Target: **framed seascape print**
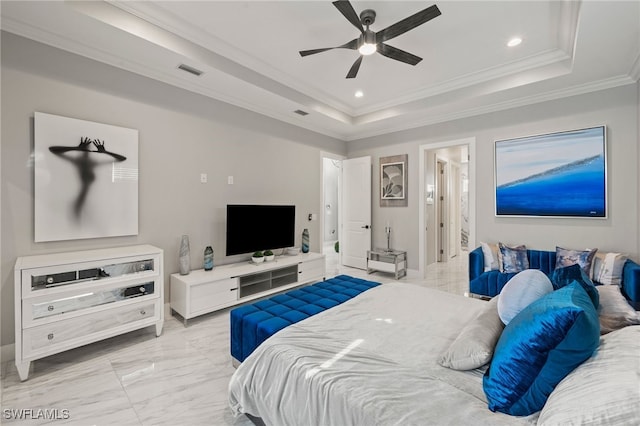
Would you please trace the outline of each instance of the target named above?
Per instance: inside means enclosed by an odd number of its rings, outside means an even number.
[[[505,140],[495,141],[495,186],[496,216],[566,217],[607,218],[606,126],[595,127]]]
[[[34,236],[36,242],[55,241],[131,235],[138,235],[138,130],[37,112],[34,118]]]
[[[380,158],[380,207],[399,206],[406,207],[408,204],[407,189],[407,174],[408,154],[385,157]]]

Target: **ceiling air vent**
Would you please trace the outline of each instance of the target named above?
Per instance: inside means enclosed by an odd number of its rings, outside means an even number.
[[[192,74],[196,76],[200,76],[204,72],[197,69],[184,64],[180,64],[177,68]]]
[[[296,110],[293,112],[301,116],[305,116],[309,114],[308,112],[301,110],[297,109],[299,110]]]

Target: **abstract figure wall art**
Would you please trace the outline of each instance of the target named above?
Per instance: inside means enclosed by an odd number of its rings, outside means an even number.
[[[34,236],[35,242],[55,241],[131,235],[138,235],[138,130],[37,112],[34,119],[34,184]]]
[[[506,140],[495,141],[495,166],[496,216],[578,217],[607,218],[606,126],[589,128]]]

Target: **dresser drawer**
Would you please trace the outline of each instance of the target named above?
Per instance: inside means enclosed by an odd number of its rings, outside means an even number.
[[[133,304],[78,317],[29,328],[23,330],[23,352],[25,357],[36,355],[40,352],[55,353],[58,346],[62,350],[88,343],[119,333],[111,331],[149,319],[150,324],[158,320],[161,308],[155,302],[145,301],[140,303]]]
[[[190,313],[195,313],[200,311],[209,310],[213,307],[233,302],[237,300],[237,293],[238,283],[236,278],[230,278],[192,286],[190,298],[191,305]]]

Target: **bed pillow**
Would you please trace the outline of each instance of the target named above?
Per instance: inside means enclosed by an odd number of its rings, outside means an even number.
[[[506,325],[520,312],[529,305],[543,296],[553,291],[553,286],[550,280],[542,271],[535,269],[528,269],[517,274],[508,281],[500,292],[500,297],[497,304],[498,313],[501,320]]]
[[[611,253],[597,252],[593,260],[592,272],[591,279],[596,282],[606,285],[621,285],[622,281],[623,268],[627,259],[626,255],[619,253]]]
[[[540,414],[538,421],[538,425],[581,425],[585,424],[602,425],[628,425],[637,424],[640,417],[640,393],[638,389],[638,377],[640,377],[640,363],[637,358],[640,351],[640,325],[619,330],[602,337],[597,352],[560,382],[551,394]]]
[[[498,252],[498,244],[490,244],[482,242],[481,243],[484,261],[484,272],[486,272],[499,269]]]
[[[458,370],[469,370],[478,368],[488,363],[491,359],[497,342],[504,328],[504,326],[498,315],[497,304],[499,297],[498,295],[486,303],[482,311],[471,322],[467,324],[445,352],[441,356],[437,362],[444,367]]]
[[[601,334],[606,334],[619,329],[632,325],[636,325],[640,324],[640,313],[631,307],[621,292],[619,286],[606,286],[602,285],[596,287],[600,297],[600,305],[598,310],[599,322],[600,322]]]
[[[498,249],[499,270],[503,273],[515,273],[520,272],[529,268],[526,245],[522,245],[514,247],[510,247],[498,242]]]
[[[505,328],[497,344],[492,361],[483,378],[483,388],[491,411],[497,411],[516,416],[526,416],[541,410],[549,396],[558,383],[579,365],[590,357],[598,346],[600,337],[597,312],[584,289],[578,283],[574,283],[546,295],[534,302],[518,314]]]
[[[585,273],[590,277],[592,267],[593,259],[598,249],[589,249],[582,251],[562,248],[556,246],[556,263],[555,268],[561,268],[575,264],[579,264]]]
[[[591,299],[596,309],[599,307],[599,295],[593,283],[578,264],[574,264],[566,267],[556,268],[552,273],[550,277],[554,289],[558,289],[570,284],[573,282],[578,282],[585,290]]]

